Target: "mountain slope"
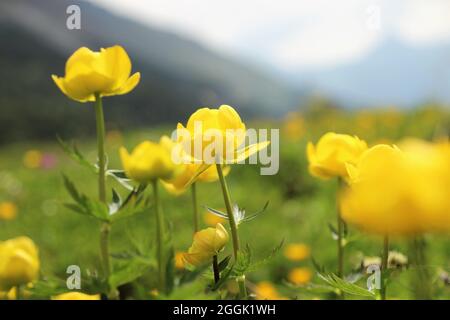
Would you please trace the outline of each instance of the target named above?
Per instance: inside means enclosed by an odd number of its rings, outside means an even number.
[[[292,73],[289,76],[293,82],[303,85],[307,84],[336,99],[348,106],[364,106],[388,104],[394,104],[405,107],[413,106],[426,100],[435,100],[450,103],[450,43],[441,43],[433,46],[421,47],[414,47],[403,43],[396,39],[390,38],[381,43],[375,50],[358,61],[326,70]]]
[[[197,107],[205,105],[232,104],[246,115],[284,112],[297,104],[298,93],[289,86],[273,77],[239,63],[232,59],[210,51],[194,42],[171,33],[152,28],[115,15],[84,1],[52,0],[1,0],[0,5],[0,36],[5,40],[0,53],[0,63],[3,76],[10,78],[7,83],[0,83],[0,103],[3,110],[12,110],[0,116],[0,125],[14,122],[15,126],[0,129],[3,141],[7,135],[27,139],[53,136],[52,128],[58,128],[60,133],[91,130],[92,124],[83,120],[77,125],[68,125],[77,118],[92,119],[91,108],[67,100],[56,88],[50,78],[51,73],[63,74],[65,58],[80,46],[87,46],[93,49],[118,44],[124,45],[133,60],[133,69],[142,73],[142,81],[134,91],[125,97],[117,97],[107,100],[108,111],[107,116],[112,125],[146,125],[151,123],[185,121],[188,114]],[[66,7],[77,3],[81,9],[81,30],[67,30],[66,25]]]

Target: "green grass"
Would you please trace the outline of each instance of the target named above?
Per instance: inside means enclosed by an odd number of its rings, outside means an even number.
[[[63,185],[62,172],[76,182],[78,189],[89,195],[96,195],[96,178],[86,169],[81,167],[62,152],[57,143],[30,142],[5,146],[0,151],[0,200],[14,201],[19,209],[17,218],[12,221],[0,221],[0,240],[22,235],[30,236],[39,245],[43,279],[55,276],[65,280],[67,266],[74,264],[79,265],[83,271],[97,269],[99,265],[99,223],[91,218],[79,215],[65,208],[63,203],[71,200]],[[330,271],[334,271],[336,263],[336,245],[331,236],[328,225],[335,222],[336,201],[335,197],[336,181],[320,181],[308,176],[305,146],[308,139],[316,140],[319,135],[331,129],[345,131],[340,128],[314,127],[298,142],[290,142],[282,135],[280,167],[280,173],[274,176],[260,176],[258,166],[234,166],[227,178],[231,190],[232,200],[251,213],[261,209],[266,201],[270,201],[267,211],[256,219],[242,225],[239,230],[242,244],[250,244],[256,257],[262,258],[282,241],[286,243],[299,242],[306,243],[311,247],[312,257]],[[192,240],[192,214],[190,192],[176,198],[163,191],[163,212],[172,229],[175,250],[187,250]],[[310,259],[295,263],[288,261],[280,252],[269,264],[248,275],[249,282],[254,283],[265,280],[275,283],[285,296],[309,299],[313,297],[330,298],[327,294],[308,293],[305,289],[286,286],[286,277],[289,270],[297,266],[305,266],[314,269]],[[136,239],[145,239],[149,249],[154,238],[154,213],[151,210],[114,225],[112,233],[112,251],[116,253],[126,251],[131,247],[130,232]],[[380,255],[383,239],[363,234],[350,227],[350,234],[353,241],[346,248],[345,267],[347,275],[359,265],[362,257]],[[446,236],[427,236],[429,264],[435,276],[440,269],[450,271],[450,239]],[[120,168],[118,157],[118,147],[123,144],[130,149],[144,139],[158,139],[161,133],[170,133],[164,127],[149,131],[141,131],[124,134],[123,141],[113,143],[109,142],[107,148],[110,168]],[[23,156],[30,148],[56,155],[58,161],[56,167],[49,169],[28,169],[23,164]],[[199,184],[198,189],[199,204],[217,208],[224,208],[219,182]],[[414,270],[405,270],[394,276],[388,291],[388,296],[402,299],[411,298],[410,281]],[[79,141],[79,148],[93,162],[95,158],[95,140]],[[436,298],[450,298],[450,289],[436,280],[435,287]],[[408,255],[408,241],[404,239],[393,239],[392,248]],[[373,141],[380,138],[397,138],[400,134],[396,131],[389,132],[378,130],[385,134],[372,136]],[[315,275],[311,281],[318,284],[325,283]],[[421,131],[424,137],[429,136],[429,127]],[[357,283],[365,287],[365,277]],[[368,139],[362,131],[359,137]],[[109,186],[118,186],[110,181]],[[231,245],[226,249],[231,254]],[[151,285],[145,290],[152,290]]]

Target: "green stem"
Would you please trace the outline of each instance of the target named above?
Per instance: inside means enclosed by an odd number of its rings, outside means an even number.
[[[22,297],[21,286],[19,285],[15,287],[16,289],[16,300],[22,300]]]
[[[193,209],[193,221],[194,233],[198,232],[199,230],[199,218],[198,207],[197,198],[196,183],[194,182],[191,186],[192,199]]]
[[[232,236],[234,257],[235,261],[237,261],[239,249],[240,249],[239,240],[237,229],[237,225],[233,214],[230,195],[226,181],[223,173],[221,164],[217,163],[216,166],[222,190],[224,200],[227,212],[229,223]],[[240,291],[240,296],[243,300],[247,298],[247,294],[245,282],[245,275],[243,275],[237,279],[239,285]]]
[[[416,270],[413,284],[415,297],[413,298],[420,300],[432,300],[432,289],[430,284],[431,280],[431,277],[427,269],[427,259],[425,251],[426,247],[426,243],[424,237],[418,237],[412,240],[412,248],[413,264]]]
[[[98,152],[98,165],[99,169],[98,176],[98,186],[99,200],[106,204],[106,185],[105,187],[106,176],[105,172],[106,168],[105,143],[105,125],[102,100],[101,95],[97,94],[95,96],[96,99],[94,104],[96,116],[97,142]],[[100,249],[104,275],[108,285],[112,269],[110,260],[109,247],[109,237],[111,226],[107,221],[101,224],[100,237]],[[112,300],[117,298],[117,292],[115,288],[109,288],[109,296]]]
[[[99,198],[101,202],[106,202],[105,173],[105,164],[106,162],[104,140],[105,142],[105,129],[103,108],[102,99],[100,95],[96,94],[95,106],[96,118],[97,137],[98,157],[98,165],[99,169],[98,180],[98,186]]]
[[[164,235],[164,222],[160,204],[158,188],[158,184],[157,180],[153,180],[153,186],[154,196],[156,216],[156,237],[157,249],[158,271],[158,283],[159,289],[164,293],[166,288],[165,271],[165,264],[163,248],[164,240],[165,236]]]
[[[336,199],[337,207],[336,211],[337,227],[337,252],[338,260],[337,275],[341,278],[343,278],[344,274],[344,255],[343,234],[343,223],[340,211],[339,202],[339,197],[338,193],[340,192],[340,187],[342,183],[341,179],[339,177],[338,181],[337,200]]]
[[[214,281],[216,285],[219,282],[220,278],[220,274],[218,264],[218,257],[219,256],[215,255],[213,257],[212,267],[213,265]]]
[[[235,260],[236,260],[240,248],[236,222],[233,214],[230,195],[226,181],[223,173],[221,164],[216,164],[216,166],[222,190],[224,200],[226,208],[232,236],[233,246],[233,251]]]
[[[381,270],[381,288],[380,290],[381,300],[386,300],[387,282],[388,261],[389,255],[389,238],[386,234],[386,236],[384,236],[383,245],[382,259]]]
[[[247,296],[246,281],[245,275],[243,275],[239,277],[238,276],[237,281],[239,286],[240,294],[241,299],[247,300]]]

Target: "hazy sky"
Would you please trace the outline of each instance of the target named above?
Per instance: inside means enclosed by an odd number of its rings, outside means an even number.
[[[413,46],[425,46],[441,41],[450,41],[450,0],[252,0],[229,0],[225,1],[209,0],[89,0],[120,14],[130,16],[142,22],[161,27],[192,38],[212,48],[236,55],[246,56],[259,62],[266,62],[280,69],[301,69],[329,67],[363,57],[386,37],[395,37]]]

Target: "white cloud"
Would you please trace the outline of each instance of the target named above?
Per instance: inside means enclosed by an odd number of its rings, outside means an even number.
[[[397,32],[401,38],[410,43],[418,45],[424,45],[437,42],[444,40],[448,40],[450,37],[450,1],[446,0],[409,0],[407,10],[405,10],[399,15],[397,25]]]
[[[190,37],[210,47],[236,55],[243,54],[257,61],[263,61],[282,69],[296,68],[301,69],[331,66],[341,64],[362,57],[375,47],[386,35],[395,35],[404,41],[419,45],[450,39],[450,0],[314,0],[234,0],[222,1],[198,0],[89,0],[119,13],[131,16],[143,22],[159,26]],[[373,23],[374,11],[368,8],[379,8],[380,29],[369,28]]]

